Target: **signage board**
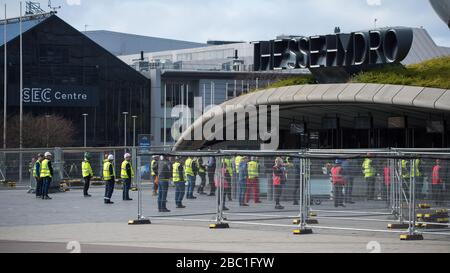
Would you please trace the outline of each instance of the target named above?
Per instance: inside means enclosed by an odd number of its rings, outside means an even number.
[[[138,138],[139,152],[140,154],[145,153],[149,153],[151,148],[151,144],[152,136],[151,134],[140,134],[139,136],[138,134]]]
[[[93,107],[98,106],[99,102],[98,95],[98,90],[96,87],[74,86],[25,86],[23,90],[23,106],[33,106],[66,107]],[[20,101],[20,92],[13,92],[20,89],[16,87],[8,89],[8,100],[11,105],[18,106]]]
[[[338,33],[326,35],[320,35],[307,37],[303,36],[286,38],[267,41],[254,42],[254,71],[263,71],[300,68],[307,69],[346,67],[361,67],[401,62],[407,55],[411,49],[413,38],[413,31],[409,28],[397,27],[395,28],[377,29],[373,30],[348,33]]]

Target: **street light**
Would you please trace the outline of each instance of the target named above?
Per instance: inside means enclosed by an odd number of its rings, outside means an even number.
[[[86,149],[87,145],[87,140],[86,129],[87,125],[86,127],[86,122],[88,114],[86,113],[82,114],[82,115],[84,118],[84,146]]]
[[[127,121],[126,123],[127,119],[127,115],[130,113],[126,112],[121,113],[124,115],[124,147],[128,146],[127,145],[127,134],[126,127]]]
[[[134,115],[133,117],[132,115],[133,121],[133,147],[136,147],[135,143],[136,137],[136,120],[138,116]]]
[[[45,115],[46,121],[47,132],[47,136],[46,140],[47,148],[49,147],[49,124],[48,120],[51,116],[52,115],[47,115],[49,114]]]

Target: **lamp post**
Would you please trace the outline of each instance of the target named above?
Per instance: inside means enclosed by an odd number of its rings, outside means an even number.
[[[7,115],[7,40],[6,42],[7,36],[7,29],[6,31],[7,25],[7,7],[5,3],[5,11],[4,32],[4,110],[3,131],[3,149],[6,149],[6,145]]]
[[[87,136],[86,131],[87,127],[86,125],[87,121],[87,117],[88,115],[89,114],[85,113],[81,115],[84,117],[84,146],[86,149],[87,145]]]
[[[46,145],[48,149],[49,145],[49,124],[48,120],[51,116],[52,115],[47,115],[49,114],[45,115],[46,121],[46,129],[47,127],[46,134],[47,132],[46,139]]]
[[[139,117],[135,115],[133,117],[132,115],[133,121],[133,147],[136,147],[135,141],[136,139],[136,119]]]
[[[127,115],[130,113],[126,112],[121,113],[124,115],[124,147],[128,146],[127,145],[127,133],[126,129],[127,121]]]

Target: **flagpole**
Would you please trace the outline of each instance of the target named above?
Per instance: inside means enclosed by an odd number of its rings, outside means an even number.
[[[23,47],[22,26],[22,0],[20,3],[20,21],[19,25],[20,31],[19,29],[20,35],[20,128],[19,145],[20,150],[19,171],[19,181],[22,182],[22,167],[23,163],[22,160],[23,154],[22,156],[23,142]]]
[[[6,149],[6,144],[7,116],[7,39],[7,30],[6,32],[7,24],[7,6],[6,4],[4,5],[5,9],[4,14],[5,12],[4,31],[4,110],[3,131],[3,149]]]

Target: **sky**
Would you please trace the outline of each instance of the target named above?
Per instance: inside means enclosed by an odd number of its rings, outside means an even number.
[[[315,35],[333,33],[334,27],[339,26],[342,32],[349,32],[374,28],[376,19],[376,27],[394,26],[425,27],[438,45],[450,47],[450,30],[439,18],[427,0],[52,0],[52,6],[61,6],[57,15],[79,30],[106,30],[198,42],[214,40],[252,41],[273,39],[278,35]],[[7,4],[8,17],[19,16],[19,0],[0,0],[1,6],[0,15],[3,19],[3,6]],[[44,10],[49,11],[47,0],[32,0],[40,3]]]

